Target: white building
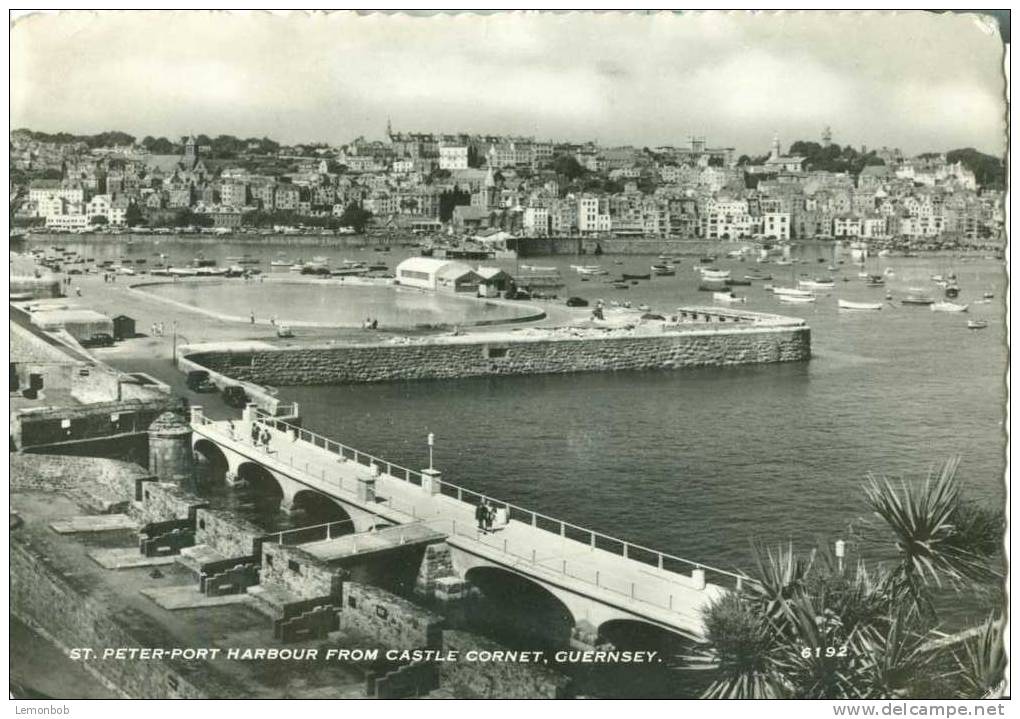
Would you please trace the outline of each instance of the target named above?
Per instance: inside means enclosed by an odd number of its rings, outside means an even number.
[[[64,214],[47,216],[45,224],[47,228],[55,230],[63,230],[67,231],[82,230],[86,228],[90,225],[89,217],[83,214]]]
[[[525,232],[528,237],[543,237],[549,235],[550,221],[549,212],[547,208],[529,207],[524,210],[523,219],[523,224]]]
[[[773,238],[780,240],[789,240],[791,235],[791,217],[790,213],[776,212],[771,212],[763,214],[762,232],[766,237]]]
[[[468,169],[468,148],[465,146],[444,146],[439,147],[439,163],[440,169],[451,170]]]
[[[609,232],[611,228],[611,218],[607,204],[596,197],[581,197],[578,201],[578,229],[581,234],[591,234]]]
[[[400,263],[396,269],[396,280],[399,285],[434,291],[441,291],[453,293],[468,293],[477,294],[479,285],[482,281],[482,277],[468,265],[456,261],[424,257],[411,257]]]

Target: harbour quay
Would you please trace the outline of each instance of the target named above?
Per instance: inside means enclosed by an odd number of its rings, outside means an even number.
[[[273,346],[268,344],[222,343],[179,347],[178,366],[185,370],[202,369],[219,376],[222,381],[234,380],[257,384],[300,385],[363,383],[402,380],[447,379],[484,376],[665,369],[807,361],[811,355],[811,332],[806,320],[772,314],[694,306],[680,308],[667,321],[608,328],[568,327],[528,327],[508,331],[459,333],[420,337],[397,336],[378,342]]]

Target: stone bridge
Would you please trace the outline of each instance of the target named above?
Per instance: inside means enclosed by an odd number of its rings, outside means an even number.
[[[592,645],[609,623],[638,622],[697,642],[705,639],[701,609],[743,581],[740,576],[634,544],[467,490],[444,481],[439,470],[411,470],[372,456],[263,413],[250,404],[240,421],[213,421],[204,416],[199,406],[191,409],[192,447],[231,482],[262,486],[279,497],[284,511],[331,502],[345,514],[357,533],[385,526],[420,524],[446,536],[458,574],[473,584],[497,578],[536,585],[551,596],[570,620],[574,639]],[[474,517],[476,506],[483,500],[505,512],[506,522],[497,523],[490,532],[480,531]],[[268,448],[252,440],[253,423],[269,432]]]

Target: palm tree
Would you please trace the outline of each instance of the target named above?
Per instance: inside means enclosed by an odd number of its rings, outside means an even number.
[[[891,564],[857,561],[846,570],[826,547],[799,558],[790,545],[776,549],[755,547],[755,574],[747,577],[742,589],[721,599],[706,610],[707,643],[698,658],[714,665],[718,676],[703,695],[707,698],[896,698],[937,694],[979,697],[996,690],[1003,681],[1005,666],[1001,623],[990,622],[957,638],[937,634],[938,617],[932,601],[934,589],[959,590],[999,578],[988,561],[998,550],[1004,531],[1003,518],[962,501],[956,474],[959,462],[952,458],[917,484],[870,476],[864,486],[865,500],[880,523],[886,548],[891,533],[895,560]]]

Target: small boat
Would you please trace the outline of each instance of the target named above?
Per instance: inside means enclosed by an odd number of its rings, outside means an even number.
[[[991,299],[995,297],[994,293],[989,291],[990,292],[987,292],[983,293],[983,298],[986,299]]]
[[[869,279],[870,277],[869,273],[865,272],[859,272],[858,274],[858,278],[863,279]]]
[[[728,287],[724,281],[703,281],[699,283],[698,289],[699,291],[718,292],[724,292],[728,291]]]
[[[731,304],[737,304],[746,303],[746,297],[738,296],[731,292],[713,292],[713,301]]]
[[[837,268],[831,265],[830,264],[827,268],[827,271],[832,272],[837,272],[838,270]]]
[[[942,302],[936,302],[930,305],[931,311],[952,312],[956,313],[961,312],[966,312],[968,309],[968,305],[962,305],[944,301]]]
[[[534,271],[547,272],[551,272],[556,270],[556,266],[537,266],[533,265],[521,264],[520,267],[523,270]]]
[[[816,297],[812,295],[807,297],[784,295],[779,295],[778,297],[779,301],[789,303],[800,304],[816,302]]]
[[[945,280],[941,274],[934,274],[932,275],[931,276],[931,280],[937,283],[942,282]]]
[[[868,311],[881,310],[883,306],[882,303],[871,303],[855,302],[839,299],[838,304],[839,309],[861,311]]]
[[[932,305],[936,302],[932,297],[915,293],[912,293],[901,299],[901,303],[907,305]]]
[[[775,261],[776,266],[788,266],[793,264],[791,260],[780,259]]]
[[[750,281],[771,281],[774,277],[770,274],[765,275],[759,274],[752,274],[750,275],[745,275],[743,279]]]
[[[771,291],[777,296],[796,297],[814,297],[813,292],[807,290],[782,287],[773,287]]]
[[[666,263],[667,264],[660,264],[652,265],[650,268],[655,275],[660,276],[676,276],[676,270],[675,265]]]
[[[800,280],[797,285],[802,289],[832,289],[835,285],[834,280],[817,278],[813,280]]]
[[[747,286],[751,285],[751,280],[745,279],[728,279],[724,281],[727,286]]]
[[[867,286],[870,287],[880,287],[885,285],[885,278],[881,275],[868,275]]]
[[[706,256],[700,258],[699,261],[702,264],[710,264],[716,261],[716,256]]]
[[[651,273],[641,274],[622,273],[621,277],[625,280],[647,280],[651,278]]]
[[[959,293],[959,287],[954,284],[947,286],[944,291],[945,297],[952,299],[958,297]]]
[[[895,273],[891,267],[886,267],[883,274],[887,277],[891,277],[895,276]]]
[[[732,273],[728,270],[711,269],[706,269],[700,270],[702,278],[709,281],[716,280],[725,280],[730,279]]]
[[[611,286],[615,289],[629,289],[630,286],[626,282],[619,281],[611,283]]]
[[[643,312],[648,312],[650,311],[650,307],[646,304],[642,304],[638,306],[638,310],[642,311]]]
[[[988,328],[988,322],[985,320],[969,320],[967,324],[968,329],[975,330]]]
[[[290,268],[294,263],[286,259],[275,259],[270,262],[270,266],[272,267],[285,268],[283,267]]]
[[[593,266],[581,266],[576,269],[577,273],[583,275],[609,275],[608,270],[603,269],[601,266],[591,265]]]

